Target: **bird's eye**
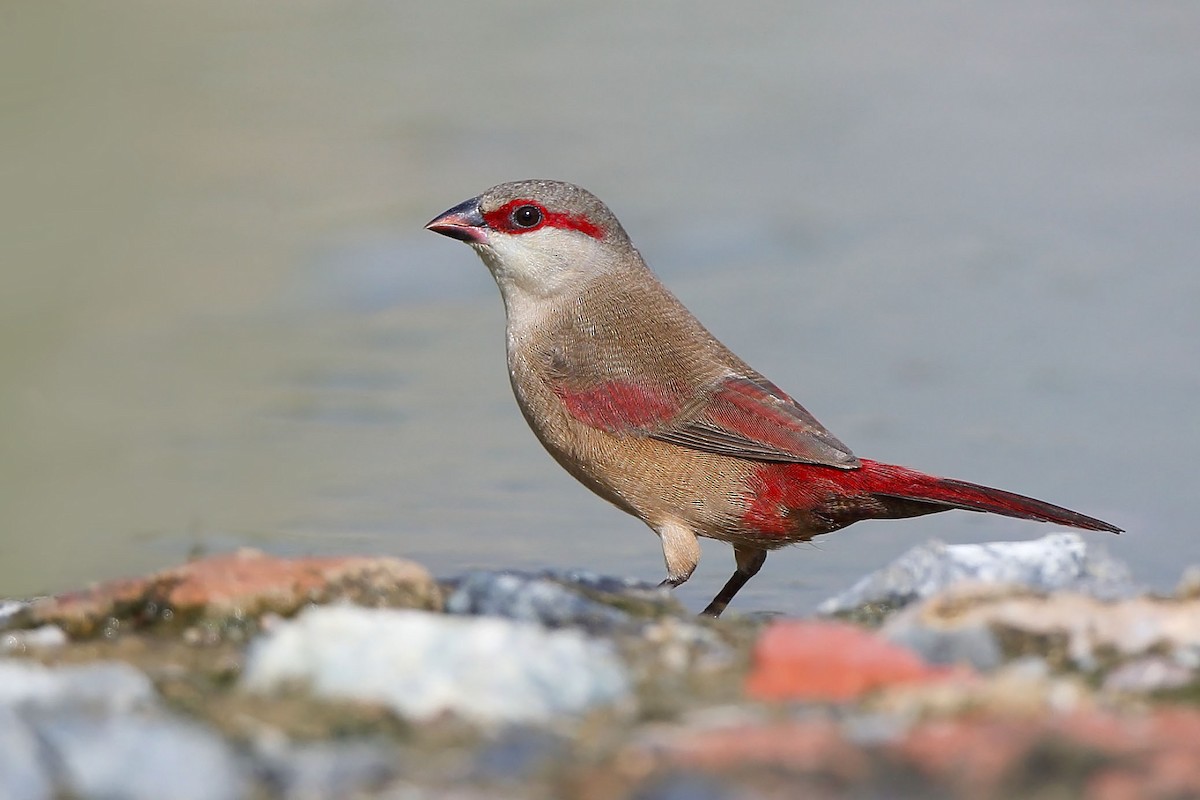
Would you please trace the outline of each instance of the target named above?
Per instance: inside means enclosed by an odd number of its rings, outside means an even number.
[[[533,228],[540,224],[543,220],[543,215],[541,210],[535,205],[523,205],[516,208],[512,213],[510,218],[513,224],[517,227],[527,229]]]

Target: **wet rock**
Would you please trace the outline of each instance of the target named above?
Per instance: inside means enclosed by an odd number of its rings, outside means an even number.
[[[449,712],[479,723],[536,722],[622,700],[629,693],[629,680],[610,643],[593,640],[574,630],[547,631],[537,626],[495,618],[466,619],[419,612],[336,606],[311,608],[251,643],[242,685],[254,691],[271,692],[298,682],[309,686],[316,696],[382,703],[401,716],[422,720]]]
[[[746,683],[746,691],[752,698],[768,700],[788,699],[822,701],[848,701],[885,686],[947,679],[953,672],[927,664],[911,651],[855,626],[841,623],[801,621],[787,621],[773,624],[765,630],[755,645],[753,667]]]
[[[1014,585],[1041,592],[1068,590],[1103,599],[1127,598],[1137,591],[1126,565],[1108,555],[1102,548],[1074,533],[1056,533],[1031,541],[950,545],[935,540],[913,548],[890,565],[863,578],[848,590],[819,604],[818,612],[825,615],[850,614],[867,609],[883,614],[965,582]]]
[[[252,550],[241,551],[205,558],[143,578],[115,580],[88,590],[42,599],[17,615],[29,625],[57,624],[76,637],[115,633],[122,628],[166,622],[242,626],[267,613],[291,615],[307,604],[346,599],[363,605],[433,609],[441,608],[441,591],[423,566],[399,559],[358,557],[280,558]]]
[[[643,619],[678,611],[680,607],[654,585],[601,576],[586,572],[544,573],[533,574],[515,571],[475,571],[451,581],[451,590],[446,599],[446,611],[453,614],[495,616],[535,623],[551,628],[580,627],[592,632],[610,632],[618,629],[635,627]]]
[[[49,668],[32,662],[0,660],[0,797],[48,798],[57,796],[143,798],[173,797],[183,800],[220,800],[244,797],[248,786],[232,749],[215,734],[195,724],[175,718],[158,707],[157,696],[147,677],[133,668],[119,663],[97,663],[80,666]]]

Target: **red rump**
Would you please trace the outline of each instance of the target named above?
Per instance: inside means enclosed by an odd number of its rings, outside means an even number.
[[[560,387],[554,389],[566,406],[571,416],[592,427],[612,432],[625,432],[633,428],[644,427],[670,419],[679,409],[678,405],[659,392],[635,384],[612,381],[589,389],[576,391]]]
[[[597,240],[605,238],[603,229],[584,216],[550,212],[540,203],[526,199],[516,199],[497,209],[483,214],[484,220],[490,228],[512,234],[528,233],[544,227],[548,227],[578,231]],[[541,218],[536,224],[527,227],[514,224],[511,216],[514,210],[526,206],[532,206],[541,212]]]
[[[795,531],[799,517],[811,521],[811,514],[830,521],[830,531],[866,518],[899,518],[952,509],[980,511],[1092,530],[1120,532],[1118,528],[1102,521],[1052,504],[1017,494],[959,480],[936,477],[898,466],[862,459],[860,469],[844,470],[817,465],[790,463],[762,463],[749,480],[749,504],[742,518],[746,525],[761,533],[784,536]]]

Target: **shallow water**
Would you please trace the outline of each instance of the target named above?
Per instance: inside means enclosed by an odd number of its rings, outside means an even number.
[[[470,567],[581,567],[657,580],[662,570],[656,539],[639,523],[596,500],[545,457],[514,408],[503,365],[502,308],[487,273],[468,249],[420,229],[432,215],[498,181],[537,176],[575,180],[608,201],[658,273],[720,338],[806,405],[857,453],[1033,494],[1128,527],[1122,538],[1097,536],[1152,586],[1170,586],[1200,552],[1191,512],[1200,429],[1193,420],[1200,382],[1200,203],[1199,8],[1186,4],[1134,8],[1079,2],[972,7],[941,1],[902,5],[652,4],[226,2],[120,3],[30,4],[6,10],[0,30],[0,262],[3,266],[0,425],[0,596],[50,591],[171,563],[191,552],[248,545],[285,553],[367,552],[414,556],[444,574]],[[978,515],[866,524],[772,556],[736,606],[799,612],[927,536],[958,542],[1041,536],[1047,527]],[[709,542],[699,571],[680,594],[697,608],[722,584],[732,564],[726,546]]]

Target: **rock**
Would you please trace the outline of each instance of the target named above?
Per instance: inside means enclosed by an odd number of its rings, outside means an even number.
[[[733,788],[724,785],[710,776],[695,775],[684,772],[673,772],[656,779],[648,785],[642,787],[633,795],[632,800],[734,800],[740,796]]]
[[[849,701],[875,689],[897,684],[942,680],[954,674],[944,668],[929,666],[911,651],[855,626],[841,623],[805,621],[787,621],[772,624],[763,632],[754,648],[753,667],[746,683],[746,692],[755,699],[778,700]]]
[[[68,640],[65,631],[55,625],[44,625],[37,628],[26,630],[16,630],[0,633],[0,654],[24,653],[30,650],[39,650],[55,648],[66,644]]]
[[[7,800],[49,800],[57,795],[49,767],[44,761],[43,749],[37,733],[13,708],[0,702],[0,798]]]
[[[863,777],[868,770],[869,754],[849,741],[835,722],[824,719],[771,722],[758,725],[742,725],[701,730],[679,730],[673,737],[658,743],[656,749],[666,756],[671,766],[709,773],[731,772],[751,769],[762,772],[767,768],[785,765],[797,770],[826,772],[839,781],[848,781]]]
[[[479,723],[540,722],[624,699],[629,694],[629,680],[611,645],[571,630],[547,631],[537,626],[495,618],[465,619],[419,612],[370,609],[342,605],[311,608],[252,642],[242,682],[251,691],[274,691],[297,682],[306,683],[318,697],[382,703],[404,717],[424,720],[449,712]]]
[[[1200,596],[1181,599],[1143,597],[1107,602],[1082,594],[1063,592],[1042,596],[1007,590],[1002,587],[966,586],[933,597],[890,618],[880,632],[885,636],[921,649],[923,641],[938,642],[942,651],[962,653],[971,661],[971,644],[987,633],[1007,655],[1033,653],[1062,665],[1090,671],[1105,664],[1156,653],[1167,653],[1180,665],[1191,667],[1200,651]],[[992,657],[986,653],[977,660],[988,661]]]
[[[119,715],[106,717],[61,713],[36,721],[35,726],[41,739],[53,754],[52,762],[61,770],[61,780],[71,797],[114,797],[151,800],[167,797],[177,800],[236,800],[247,796],[248,786],[232,749],[217,735],[193,723],[165,716]]]
[[[969,680],[897,685],[872,698],[870,708],[878,714],[888,715],[894,720],[908,720],[942,718],[965,714],[976,714],[982,716],[1034,716],[1067,713],[1092,707],[1092,691],[1084,681],[1078,677],[1052,674],[1046,662],[1035,657],[1025,657],[1008,663],[986,676],[975,675]]]
[[[631,625],[633,621],[629,615],[615,607],[597,602],[558,582],[545,577],[515,572],[479,572],[468,573],[455,581],[453,589],[446,599],[446,611],[451,614],[497,616],[557,628],[576,626],[593,631],[606,631]]]
[[[1197,679],[1193,670],[1173,660],[1157,656],[1152,656],[1135,660],[1121,665],[1107,674],[1102,685],[1103,690],[1109,692],[1134,693],[1148,693],[1182,688]]]
[[[946,628],[922,624],[920,616],[906,610],[888,618],[880,632],[887,640],[911,649],[931,664],[945,665],[966,664],[977,670],[986,671],[999,667],[1004,661],[1004,653],[999,641],[989,627],[983,625]]]
[[[152,705],[158,700],[151,681],[137,669],[120,662],[96,662],[85,665],[49,668],[35,662],[9,659],[0,661],[0,706],[28,710],[62,709],[85,710],[100,714],[122,713]]]
[[[681,611],[680,606],[655,585],[603,576],[581,571],[530,573],[515,571],[475,571],[450,581],[451,589],[446,600],[446,611],[453,614],[497,616],[534,623],[553,628],[578,627],[593,633],[606,633],[621,629],[635,629],[646,620]]]
[[[964,582],[1016,585],[1040,592],[1070,590],[1102,599],[1114,599],[1131,596],[1137,591],[1126,566],[1075,533],[1056,533],[1031,541],[950,545],[935,540],[913,548],[890,565],[863,578],[848,590],[821,603],[817,611],[824,615],[846,614],[867,607],[895,610]]]
[[[269,782],[287,800],[300,800],[367,796],[390,782],[398,773],[395,748],[382,742],[364,740],[351,742],[319,742],[260,749],[258,754],[261,769]]]
[[[0,631],[4,630],[20,613],[26,611],[31,604],[30,601],[7,599],[0,599]]]
[[[940,720],[919,724],[889,749],[892,758],[904,761],[931,779],[951,788],[959,796],[1049,797],[1054,796],[1175,798],[1200,796],[1200,716],[1192,709],[1163,709],[1144,714],[1116,715],[1092,711],[1038,718],[1013,718]],[[1102,784],[1122,789],[1121,793],[1109,794],[1098,791]]]
[[[143,674],[126,664],[101,662],[78,666],[49,668],[33,662],[0,660],[0,798],[92,797],[149,798],[169,797],[184,800],[233,800],[247,795],[248,783],[231,748],[215,734],[196,724],[178,719],[160,709],[153,686]]]
[[[505,782],[512,783],[525,779],[535,772],[563,759],[569,752],[569,742],[564,737],[547,730],[525,726],[514,726],[502,730],[496,738],[486,743],[474,756],[469,777],[474,781],[485,783]]]
[[[634,740],[585,775],[578,785],[589,786],[608,780],[607,792],[583,796],[810,798],[873,797],[885,798],[998,797],[1171,798],[1200,797],[1200,714],[1193,709],[1157,709],[1119,714],[1088,709],[1054,714],[988,716],[970,712],[953,718],[911,718],[888,735],[861,746],[848,735],[843,715],[814,713],[711,728],[674,727]]]
[[[390,558],[346,557],[278,558],[251,549],[209,557],[146,577],[111,581],[85,591],[64,594],[34,602],[27,612],[31,625],[57,623],[77,638],[117,632],[122,624],[134,627],[161,622],[242,626],[266,613],[291,615],[307,604],[345,599],[371,606],[410,607],[435,610],[441,607],[441,591],[425,568],[413,562]]]

